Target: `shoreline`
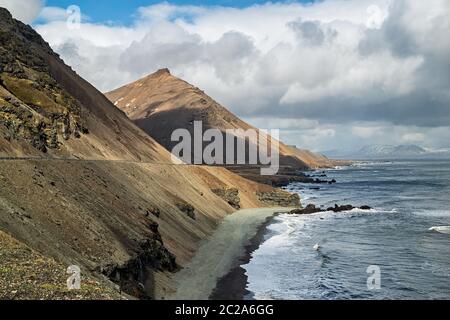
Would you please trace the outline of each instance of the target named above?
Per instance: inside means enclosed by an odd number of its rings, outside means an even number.
[[[260,245],[264,237],[267,226],[277,214],[290,211],[295,208],[259,208],[240,210],[225,218],[213,235],[209,239],[204,241],[191,261],[180,271],[174,277],[177,290],[172,296],[166,298],[170,300],[179,300],[242,299],[249,294],[246,290],[247,278],[241,265],[250,260],[252,254]]]
[[[266,235],[268,226],[273,222],[274,218],[284,212],[277,212],[267,218],[259,227],[255,235],[250,239],[248,244],[245,247],[245,251],[241,257],[237,260],[237,265],[230,269],[228,273],[219,279],[215,288],[209,298],[212,300],[254,300],[251,292],[247,290],[248,278],[246,271],[242,266],[247,264],[251,261],[254,252],[258,250],[263,243]],[[346,167],[350,166],[355,162],[351,161],[343,161],[339,164]],[[330,170],[334,170],[330,168],[322,168],[313,170],[311,172],[317,172]],[[306,212],[305,214],[311,214]]]
[[[282,213],[274,213],[272,216],[268,217],[264,223],[260,225],[256,234],[249,240],[249,244],[245,248],[245,253],[237,260],[238,265],[233,268],[224,276],[217,281],[217,284],[210,297],[211,300],[253,300],[251,296],[251,292],[247,290],[248,278],[246,271],[242,266],[249,263],[252,258],[253,253],[263,244],[265,236],[267,232],[267,228],[273,221],[275,217]]]

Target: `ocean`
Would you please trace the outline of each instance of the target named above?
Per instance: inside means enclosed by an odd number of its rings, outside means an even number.
[[[331,185],[291,184],[285,189],[301,195],[303,206],[312,203],[325,208],[338,204],[367,205],[374,209],[367,211],[357,210],[341,213],[321,213],[300,216],[284,214],[276,217],[269,226],[263,242],[248,264],[243,266],[248,277],[248,288],[253,299],[274,299],[278,300],[317,299],[450,299],[450,235],[428,230],[435,226],[450,226],[450,161],[365,161],[346,167],[325,171],[328,180],[335,179],[338,183]],[[368,287],[368,279],[375,275],[380,287]],[[369,266],[374,266],[379,273],[367,273]],[[313,249],[316,244],[321,245],[319,250]]]

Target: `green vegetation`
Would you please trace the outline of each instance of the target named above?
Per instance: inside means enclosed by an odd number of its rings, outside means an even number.
[[[46,152],[50,149],[59,149],[64,141],[73,138],[80,138],[82,134],[87,134],[88,130],[82,118],[82,105],[57,84],[56,80],[52,76],[44,56],[53,54],[50,48],[37,33],[27,26],[19,24],[17,29],[9,29],[8,25],[2,26],[0,22],[0,126],[6,127],[4,139],[11,140],[24,140],[40,151]]]
[[[63,113],[68,109],[58,104],[53,100],[43,91],[36,88],[38,87],[37,83],[27,79],[20,79],[16,78],[3,74],[1,78],[4,85],[7,90],[12,93],[25,104],[36,107],[40,108],[44,112],[48,114],[51,113]]]
[[[97,300],[123,299],[124,297],[118,292],[112,288],[89,277],[82,277],[81,290],[67,290],[66,280],[69,276],[66,272],[66,268],[52,259],[46,258],[35,252],[26,246],[0,231],[0,299],[37,300],[45,299],[60,300],[88,300],[92,299]]]

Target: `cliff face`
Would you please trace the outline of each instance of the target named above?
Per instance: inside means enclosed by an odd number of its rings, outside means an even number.
[[[235,211],[227,199],[216,194],[217,190],[236,189],[241,208],[265,206],[258,196],[259,192],[273,192],[273,188],[248,181],[222,168],[172,165],[168,152],[132,122],[104,96],[70,69],[31,28],[13,19],[7,11],[0,8],[0,243],[5,232],[19,248],[27,245],[33,252],[30,256],[46,259],[50,265],[55,266],[55,279],[68,279],[64,269],[71,264],[80,266],[85,277],[98,281],[99,285],[115,292],[104,298],[118,298],[117,286],[127,293],[140,298],[162,298],[172,290],[172,274],[192,258],[201,240],[211,234],[223,217]],[[20,264],[10,252],[4,255],[1,249],[2,259],[0,265],[17,266],[17,274],[13,269],[0,284],[0,298],[11,287],[26,284],[29,279],[26,274],[20,272]],[[23,295],[19,298],[52,298],[47,291],[37,290],[35,295]],[[60,298],[72,298],[62,291]],[[57,283],[58,289],[66,284]]]
[[[12,23],[11,17],[2,10],[0,14],[2,18],[0,24],[0,70],[1,74],[0,99],[0,108],[2,125],[6,127],[4,138],[9,141],[14,140],[24,140],[30,143],[32,147],[42,152],[47,152],[49,148],[57,150],[64,140],[79,139],[81,135],[89,132],[86,122],[87,110],[67,92],[61,88],[52,76],[43,55],[51,55],[51,50],[36,33],[28,27],[19,23]]]
[[[163,69],[153,74],[106,94],[109,99],[129,116],[136,124],[170,151],[178,142],[171,142],[171,135],[174,130],[181,128],[188,129],[193,135],[194,121],[202,121],[204,130],[212,128],[218,129],[224,132],[228,129],[256,129],[233,114],[199,89],[180,79],[170,74],[169,70]],[[296,151],[280,142],[280,165],[285,166],[290,166],[296,169],[306,169],[333,165],[332,161],[327,161],[322,157],[309,152]],[[258,142],[254,141],[253,145]]]
[[[132,124],[124,114],[116,108],[98,91],[88,83],[79,77],[54,53],[46,42],[30,27],[13,19],[7,10],[0,8],[0,156],[35,156],[44,157],[48,155],[95,159],[116,159],[159,161],[168,161],[168,155],[161,146]]]

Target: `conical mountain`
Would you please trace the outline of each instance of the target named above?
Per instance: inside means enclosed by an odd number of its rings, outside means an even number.
[[[212,128],[218,129],[224,132],[228,129],[257,129],[239,118],[217,102],[200,89],[172,75],[168,69],[161,69],[155,73],[110,92],[105,95],[118,107],[122,110],[141,128],[170,151],[178,142],[171,141],[171,136],[174,130],[181,128],[188,129],[192,134],[194,129],[194,121],[202,121],[204,130]],[[310,152],[292,148],[280,142],[280,165],[303,169],[333,166],[332,161]]]

